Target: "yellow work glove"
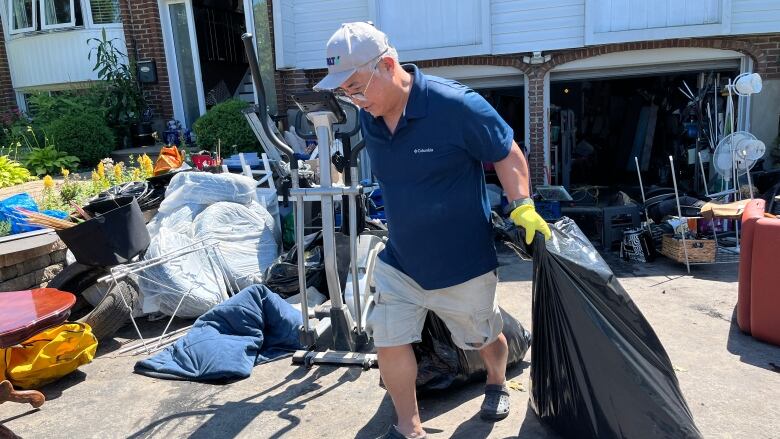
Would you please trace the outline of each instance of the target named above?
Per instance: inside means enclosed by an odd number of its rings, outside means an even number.
[[[526,204],[516,208],[510,213],[510,217],[514,224],[525,229],[525,239],[527,246],[532,244],[536,231],[542,233],[546,241],[551,238],[551,232],[547,223],[535,210],[534,206],[531,204]]]

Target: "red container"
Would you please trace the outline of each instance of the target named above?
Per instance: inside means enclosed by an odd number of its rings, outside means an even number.
[[[777,268],[777,250],[780,246],[780,219],[761,218],[755,223],[750,281],[751,285],[750,316],[750,327],[751,335],[755,338],[776,345],[780,345],[780,282],[780,272]]]
[[[214,160],[210,155],[202,154],[194,154],[196,155],[191,155],[191,159],[193,163],[197,169],[202,170],[204,166],[208,167],[213,165]]]

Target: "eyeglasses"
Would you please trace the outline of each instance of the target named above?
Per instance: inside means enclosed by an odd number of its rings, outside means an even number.
[[[364,87],[362,92],[352,93],[348,92],[342,88],[333,89],[333,93],[337,96],[348,98],[354,101],[365,101],[368,99],[365,95],[370,85],[374,75],[377,69],[376,68],[379,62],[372,67],[372,72],[369,79]]]

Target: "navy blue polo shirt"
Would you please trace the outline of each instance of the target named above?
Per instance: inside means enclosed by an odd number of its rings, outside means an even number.
[[[379,258],[409,276],[425,289],[438,289],[459,284],[495,269],[498,264],[493,238],[489,203],[481,162],[498,162],[507,156],[512,146],[513,132],[489,103],[476,92],[456,82],[423,74],[415,65],[405,65],[404,69],[411,73],[414,79],[405,111],[392,135],[383,120],[361,110],[360,119],[372,170],[381,186],[389,232],[389,242]]]

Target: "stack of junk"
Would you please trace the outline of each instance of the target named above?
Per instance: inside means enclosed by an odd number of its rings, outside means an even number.
[[[186,318],[195,318],[227,299],[230,292],[263,282],[263,274],[279,255],[280,232],[277,222],[269,211],[269,206],[273,212],[276,206],[263,205],[256,194],[257,182],[243,175],[186,172],[178,174],[171,180],[157,214],[147,226],[152,240],[143,258],[148,260],[167,254],[204,239],[219,241],[217,262],[219,270],[213,270],[207,256],[202,252],[190,253],[167,263],[148,268],[138,280],[143,314],[160,313]],[[181,295],[186,295],[180,305]]]

